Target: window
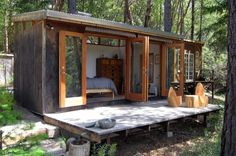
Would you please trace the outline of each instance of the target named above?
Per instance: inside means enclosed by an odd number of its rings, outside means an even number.
[[[101,37],[93,36],[88,36],[87,41],[88,44],[102,45],[109,46],[120,47],[124,47],[125,45],[125,40],[116,39],[112,38]]]
[[[193,81],[194,79],[194,55],[191,51],[187,50],[185,50],[184,55],[184,59],[185,75],[185,81]]]

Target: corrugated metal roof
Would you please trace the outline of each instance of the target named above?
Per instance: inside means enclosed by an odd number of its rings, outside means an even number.
[[[185,39],[182,36],[175,34],[161,31],[149,28],[142,27],[138,26],[134,26],[127,24],[124,23],[111,21],[97,18],[67,13],[50,10],[40,10],[38,11],[30,12],[17,15],[13,16],[13,21],[17,22],[21,21],[38,20],[50,19],[51,20],[67,22],[72,23],[82,24],[90,26],[105,28],[109,29],[122,31],[135,33],[138,34],[152,36],[160,37],[170,39],[181,40]]]

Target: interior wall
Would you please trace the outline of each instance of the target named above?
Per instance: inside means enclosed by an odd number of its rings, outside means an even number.
[[[118,58],[123,59],[124,64],[125,62],[125,47],[113,47],[109,46],[97,45],[87,44],[87,56],[86,63],[87,67],[86,76],[90,78],[92,78],[96,76],[96,59],[101,57],[104,56],[102,57],[112,58],[116,53],[118,56]],[[150,46],[149,53],[153,53],[154,54],[154,72],[153,76],[154,76],[152,85],[156,87],[157,89],[157,94],[160,95],[160,68],[161,70],[160,65],[161,60],[160,53],[160,45],[158,44],[150,43]],[[123,71],[125,72],[125,64],[123,66]],[[138,59],[140,59],[140,55],[138,55]],[[125,75],[125,73],[124,73],[123,74],[123,78]],[[158,59],[157,62],[155,59]]]
[[[119,59],[123,59],[124,61],[124,48],[122,47],[117,47],[107,46],[99,45],[87,44],[86,68],[86,76],[90,78],[92,78],[96,76],[96,59],[99,58],[104,57],[108,58],[112,58],[117,54]]]

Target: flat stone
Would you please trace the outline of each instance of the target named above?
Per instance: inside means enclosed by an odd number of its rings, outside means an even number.
[[[47,131],[48,138],[55,138],[59,137],[60,133],[60,129],[58,127],[46,124],[45,123],[46,133]]]
[[[6,147],[11,146],[24,139],[27,137],[35,135],[44,134],[48,134],[49,138],[54,138],[58,136],[59,134],[59,129],[55,126],[50,125],[45,123],[42,119],[29,111],[19,106],[15,106],[16,111],[21,112],[22,116],[22,120],[20,120],[17,124],[4,126],[0,128],[3,132],[2,136],[2,140],[3,144],[2,143],[3,148],[8,148]]]
[[[168,138],[173,137],[173,132],[172,131],[168,131],[167,134],[167,136]]]
[[[49,155],[58,156],[65,156],[66,154],[66,145],[64,141],[62,139],[58,138],[59,139],[51,139],[45,140],[40,143],[40,147]]]

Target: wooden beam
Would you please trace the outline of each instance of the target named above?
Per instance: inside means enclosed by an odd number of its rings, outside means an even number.
[[[94,133],[90,131],[88,131],[85,129],[80,128],[74,125],[69,124],[65,122],[59,121],[55,119],[45,116],[44,115],[44,120],[45,122],[59,127],[63,129],[68,131],[69,132],[80,135],[85,138],[91,141],[98,142],[96,143],[101,143],[101,137],[97,134]]]

